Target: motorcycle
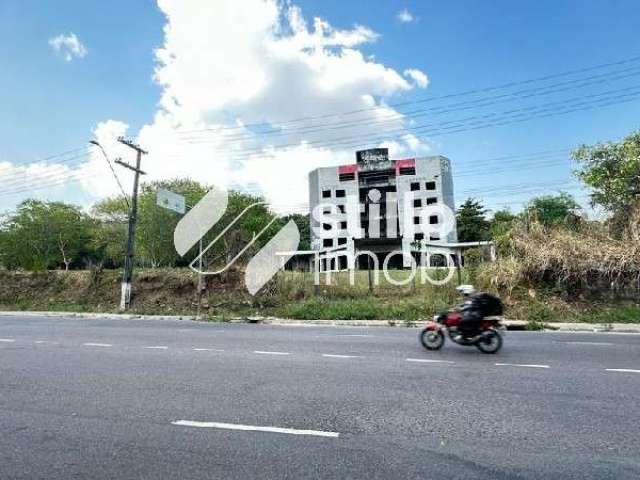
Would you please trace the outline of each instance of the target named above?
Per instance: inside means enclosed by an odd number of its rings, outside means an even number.
[[[463,315],[457,311],[451,311],[446,313],[435,315],[432,321],[428,321],[420,334],[420,340],[422,345],[428,350],[440,350],[444,345],[446,336],[459,345],[477,347],[482,353],[495,354],[501,349],[503,341],[501,331],[500,319],[496,317],[485,317],[479,322],[477,334],[467,337],[461,334],[459,330],[459,325]]]

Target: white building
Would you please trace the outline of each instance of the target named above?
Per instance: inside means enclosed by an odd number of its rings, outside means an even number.
[[[330,238],[322,238],[317,232],[328,228],[311,215],[311,241],[313,250],[326,252],[321,265],[321,270],[332,270],[358,267],[361,262],[367,261],[366,257],[357,256],[358,252],[369,251],[378,256],[380,266],[391,252],[398,252],[388,259],[388,265],[394,267],[411,266],[410,254],[420,262],[421,254],[418,250],[441,244],[444,248],[457,242],[455,215],[449,215],[449,229],[445,236],[433,232],[444,220],[440,214],[427,214],[435,206],[446,206],[452,214],[455,210],[451,164],[449,158],[438,156],[393,160],[389,158],[387,149],[373,149],[356,152],[356,164],[314,169],[309,175],[310,212],[317,208],[330,215],[337,227]],[[355,201],[355,207],[348,207],[351,201]],[[358,211],[348,212],[348,208],[354,208]],[[401,220],[407,218],[410,225]]]

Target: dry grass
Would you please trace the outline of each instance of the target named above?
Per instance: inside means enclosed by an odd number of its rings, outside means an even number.
[[[594,224],[586,224],[574,229],[562,228],[547,228],[537,222],[527,226],[523,224],[516,225],[511,233],[510,246],[510,254],[494,264],[487,264],[480,269],[479,278],[481,282],[509,294],[517,287],[535,287],[544,286],[556,288],[566,292],[581,293],[600,291],[622,293],[639,290],[640,284],[640,243],[636,234],[637,230],[632,230],[621,240],[612,239],[601,226]]]

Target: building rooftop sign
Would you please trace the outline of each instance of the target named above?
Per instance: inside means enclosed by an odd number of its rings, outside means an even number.
[[[393,168],[392,162],[389,158],[388,148],[374,148],[365,150],[357,151],[356,154],[357,163],[360,171],[381,170],[389,169]]]

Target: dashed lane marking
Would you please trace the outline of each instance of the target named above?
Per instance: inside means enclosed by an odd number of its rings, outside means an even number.
[[[640,373],[640,369],[633,369],[617,368],[613,368],[611,369],[606,369],[606,371],[615,372],[635,373]]]
[[[191,350],[196,351],[208,351],[219,352],[223,352],[225,351],[221,349],[207,348],[194,348]]]
[[[453,364],[456,362],[452,361],[445,360],[425,359],[411,358],[407,358],[406,360],[407,362],[424,363],[438,363]]]
[[[322,354],[323,357],[330,358],[337,358],[346,359],[357,358],[361,358],[361,356],[355,355],[349,355],[331,354]]]
[[[510,366],[517,367],[536,368],[540,368],[547,369],[551,367],[549,365],[531,364],[521,364],[501,363],[495,363],[496,366]]]
[[[323,437],[337,438],[340,434],[337,432],[288,428],[264,426],[257,426],[234,424],[215,422],[204,422],[184,420],[170,422],[174,425],[181,426],[203,428],[210,428],[231,430],[250,431],[274,433],[298,435],[305,435]]]
[[[112,344],[100,343],[94,343],[88,342],[90,343],[83,343],[83,346],[98,347],[112,347]]]
[[[146,346],[143,348],[148,349],[166,350],[168,349],[168,346]]]
[[[15,339],[7,338],[0,338],[0,342],[7,343],[11,343],[15,342]]]
[[[289,352],[269,351],[254,351],[252,352],[256,354],[273,355],[290,355],[290,353]]]
[[[335,336],[346,337],[371,337],[374,335],[366,334],[335,334]]]

